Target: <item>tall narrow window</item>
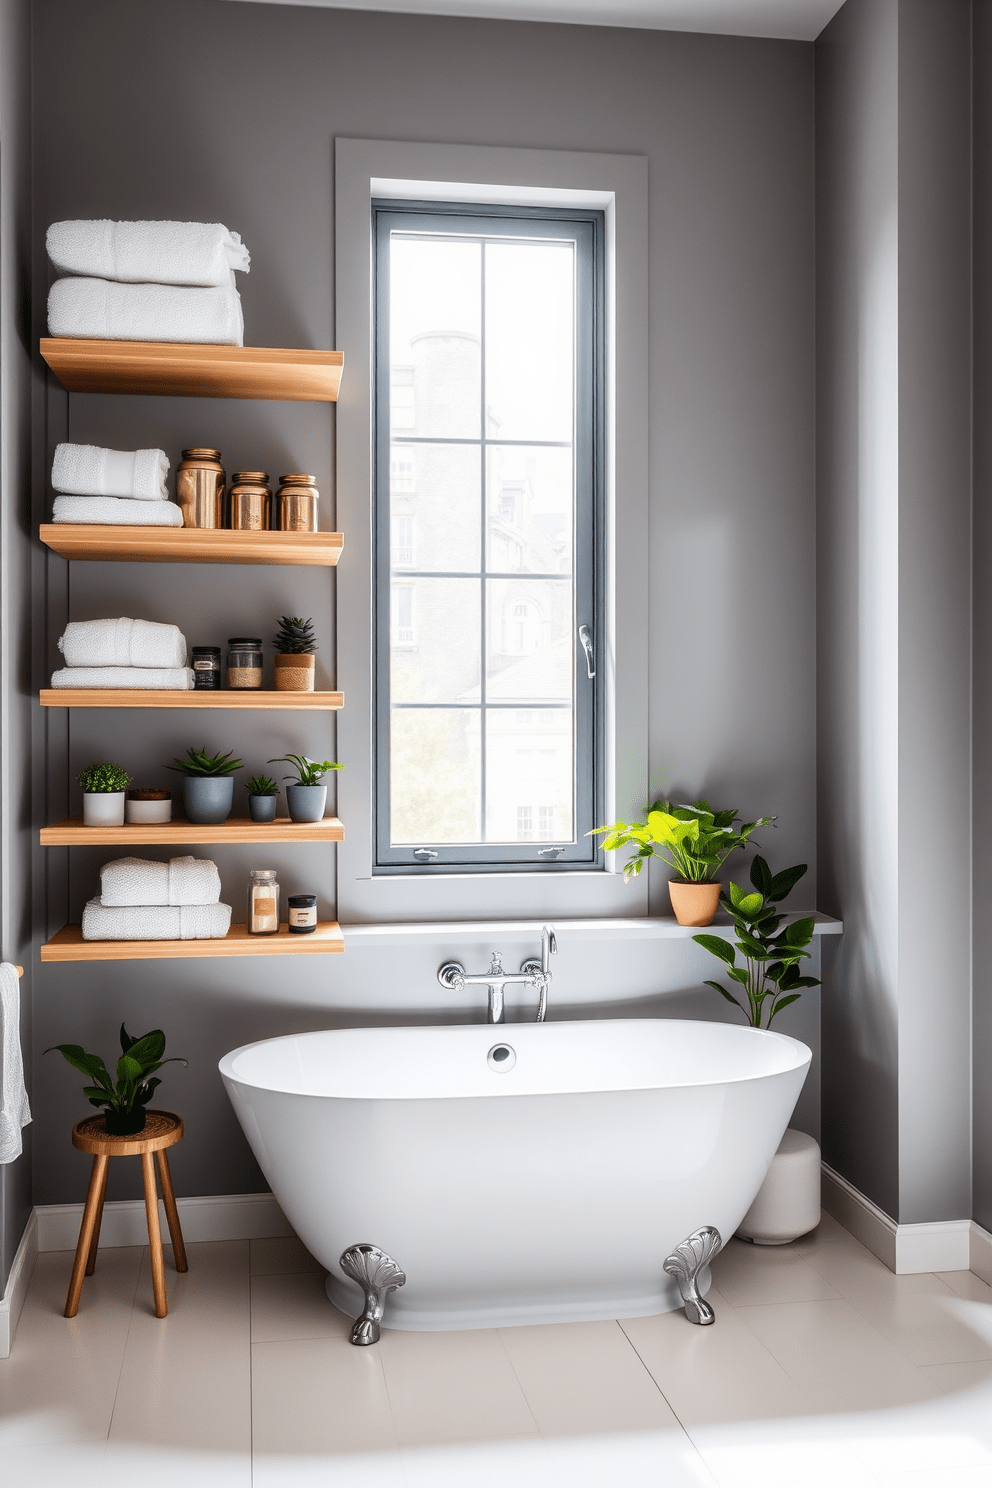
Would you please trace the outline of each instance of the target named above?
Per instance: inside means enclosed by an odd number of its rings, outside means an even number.
[[[559,870],[602,866],[589,832],[602,818],[602,683],[594,652],[602,627],[603,222],[601,213],[377,201],[373,206],[375,236],[376,872]]]

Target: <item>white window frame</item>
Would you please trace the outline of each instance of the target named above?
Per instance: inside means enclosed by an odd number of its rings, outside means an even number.
[[[647,913],[647,875],[627,886],[612,854],[605,869],[556,876],[524,873],[458,873],[430,878],[372,875],[372,406],[372,273],[371,206],[372,197],[598,208],[606,211],[607,635],[597,637],[597,664],[607,675],[606,771],[608,820],[641,812],[648,794],[648,237],[646,157],[339,139],[335,145],[336,203],[335,255],[336,347],[344,352],[345,367],[337,413],[337,523],[346,541],[336,576],[338,599],[338,683],[346,697],[338,722],[338,758],[348,767],[338,776],[338,809],[345,826],[345,841],[338,849],[338,916],[342,923],[460,921],[563,916],[634,917]]]

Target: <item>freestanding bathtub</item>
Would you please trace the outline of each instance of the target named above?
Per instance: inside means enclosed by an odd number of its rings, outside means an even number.
[[[649,1315],[681,1306],[678,1284],[662,1268],[666,1258],[699,1227],[714,1226],[724,1243],[732,1236],[761,1185],[800,1093],[812,1054],[803,1044],[782,1035],[722,1024],[654,1019],[336,1030],[277,1038],[235,1049],[219,1062],[226,1089],[263,1172],[294,1230],[328,1272],[327,1295],[345,1313],[361,1313],[364,1293],[340,1269],[341,1254],[361,1241],[382,1249],[405,1272],[406,1284],[389,1294],[384,1326],[417,1331]]]

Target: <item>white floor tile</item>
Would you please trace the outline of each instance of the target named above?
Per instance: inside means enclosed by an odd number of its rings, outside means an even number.
[[[951,1272],[937,1273],[938,1278],[954,1292],[958,1295],[977,1302],[984,1302],[992,1307],[992,1288],[985,1282],[971,1271],[955,1271]]]
[[[348,1339],[353,1320],[345,1317],[329,1301],[324,1290],[324,1275],[311,1270],[293,1274],[272,1274],[254,1275],[251,1279],[251,1303],[252,1341],[257,1343],[284,1340],[322,1338]]]
[[[255,1239],[250,1241],[250,1269],[252,1276],[297,1274],[306,1272],[317,1273],[323,1278],[325,1274],[324,1269],[307,1250],[296,1236]]]
[[[27,1447],[3,1447],[0,1451],[0,1463],[4,1488],[65,1488],[68,1483],[74,1488],[106,1488],[104,1469],[106,1441],[95,1442],[76,1441],[54,1445],[38,1445]]]
[[[443,1445],[469,1441],[486,1441],[537,1435],[538,1428],[496,1329],[442,1333],[413,1333],[386,1329],[379,1346],[395,1426],[400,1443],[409,1446]]]
[[[254,1459],[252,1488],[408,1488],[408,1478],[402,1457],[397,1454],[366,1454],[329,1457],[321,1454],[316,1456],[296,1455],[256,1455]]]
[[[992,1360],[992,1309],[983,1304],[970,1302],[947,1290],[943,1293],[925,1292],[891,1294],[859,1293],[850,1299],[851,1305],[915,1364],[925,1365]],[[982,1329],[983,1313],[988,1317],[987,1327]]]
[[[712,1264],[713,1281],[722,1296],[735,1307],[777,1302],[812,1301],[834,1298],[840,1294],[806,1259],[788,1246],[757,1246],[733,1238]]]
[[[257,1459],[323,1456],[329,1467],[348,1455],[396,1451],[398,1444],[383,1372],[382,1358],[377,1347],[358,1348],[339,1338],[281,1341],[253,1345],[252,1352],[253,1447]]]

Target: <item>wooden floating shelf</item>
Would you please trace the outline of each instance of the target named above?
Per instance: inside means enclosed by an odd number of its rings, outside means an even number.
[[[40,351],[45,361],[67,391],[324,402],[336,402],[343,369],[343,354],[335,351],[59,338],[40,338]]]
[[[336,691],[303,692],[252,690],[188,690],[65,688],[40,690],[39,701],[44,707],[171,709],[336,710],[343,706],[343,693]]]
[[[337,817],[328,817],[316,823],[296,823],[285,817],[279,817],[270,823],[257,823],[247,819],[230,819],[224,823],[212,825],[198,825],[179,819],[168,823],[134,824],[95,827],[85,826],[81,819],[65,819],[40,830],[40,845],[45,846],[209,844],[324,842],[330,843],[344,841],[344,827]]]
[[[286,923],[281,923],[277,935],[250,935],[245,924],[233,924],[225,938],[200,940],[83,941],[80,924],[68,924],[40,948],[41,962],[209,958],[268,955],[341,953],[344,949],[344,938],[337,922],[320,922],[310,934],[289,934]]]
[[[343,534],[332,532],[303,533],[275,531],[266,532],[184,528],[115,526],[52,523],[39,526],[39,537],[44,544],[67,560],[82,560],[314,566],[336,567],[343,547]]]

